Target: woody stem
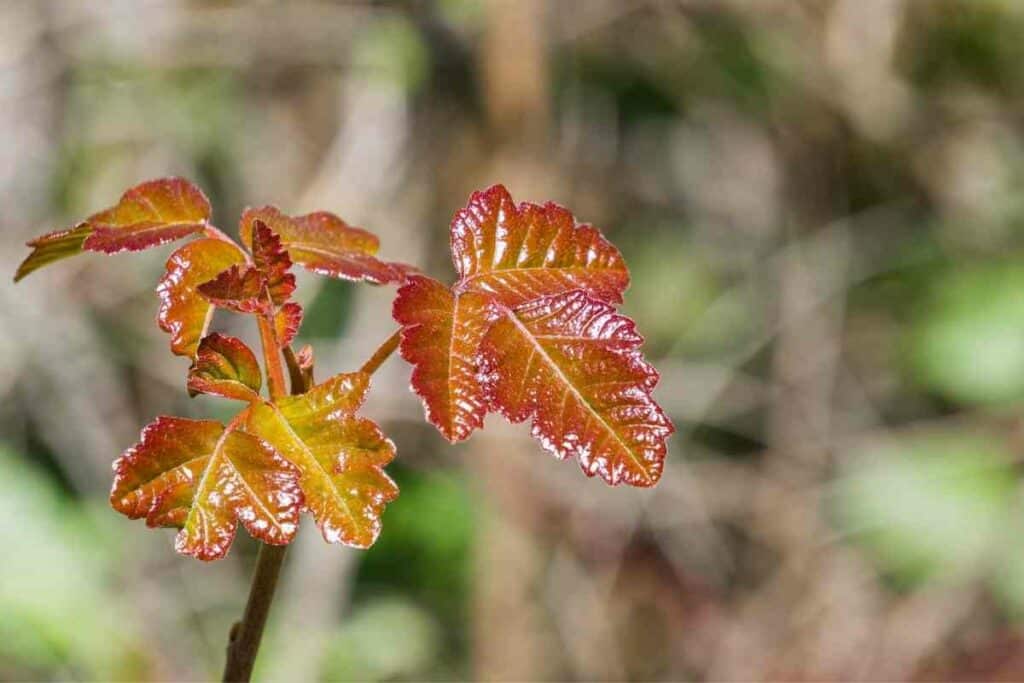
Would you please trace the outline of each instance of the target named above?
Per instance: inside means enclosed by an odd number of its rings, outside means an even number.
[[[251,678],[253,668],[288,546],[261,544],[246,606],[241,621],[235,623],[230,632],[227,650],[227,658],[222,680],[226,682],[248,682]],[[280,352],[268,320],[262,316],[258,316],[268,382],[271,398],[275,399],[283,396],[284,378]],[[301,394],[309,389],[300,375],[292,375],[291,394]],[[285,348],[285,357],[294,358],[290,348]]]

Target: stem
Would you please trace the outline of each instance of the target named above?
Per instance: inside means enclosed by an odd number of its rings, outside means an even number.
[[[398,346],[401,338],[401,329],[394,332],[388,339],[384,341],[371,357],[364,364],[360,369],[361,372],[371,375],[388,359]]]
[[[286,545],[261,544],[246,606],[241,621],[234,624],[230,632],[225,667],[222,680],[226,682],[249,682],[251,676],[287,549]],[[268,319],[260,315],[258,320],[271,399],[283,397],[284,381],[281,354]],[[292,374],[291,394],[301,394],[308,390],[300,371],[299,375]],[[294,354],[289,347],[284,350],[287,358],[294,359]]]

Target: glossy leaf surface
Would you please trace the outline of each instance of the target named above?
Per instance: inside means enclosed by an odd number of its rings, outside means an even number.
[[[94,214],[73,228],[51,232],[27,243],[33,250],[18,268],[15,277],[15,282],[43,266],[88,250],[106,253],[125,251],[137,251],[156,246],[203,231],[211,215],[211,206],[202,191],[185,179],[172,177],[145,182],[127,190],[115,206]]]
[[[454,293],[445,285],[424,276],[412,276],[399,291],[393,306],[393,316],[403,327],[399,350],[403,358],[413,365],[411,388],[423,401],[427,418],[450,442],[464,440],[476,429],[482,427],[487,408],[485,397],[477,380],[479,343],[500,312],[488,296],[475,292]]]
[[[166,270],[157,287],[160,304],[157,322],[161,328],[172,335],[171,349],[174,354],[193,357],[200,341],[206,332],[213,312],[212,304],[196,290],[198,286],[212,279],[233,265],[245,264],[245,253],[232,243],[221,239],[205,238],[186,244],[173,253],[166,263]]]
[[[516,204],[503,186],[498,185],[473,194],[467,206],[456,214],[451,226],[451,245],[454,264],[460,280],[456,288],[492,293],[505,304],[513,306],[541,297],[581,288],[595,298],[618,304],[629,282],[629,274],[619,251],[591,225],[577,225],[571,212],[553,203],[541,205],[529,203]]]
[[[278,234],[293,261],[318,274],[349,280],[382,284],[403,281],[409,266],[391,263],[378,259],[379,239],[370,232],[351,226],[334,214],[324,211],[293,217],[284,214],[273,206],[245,210],[240,227],[241,238],[246,245],[253,245],[253,225],[258,221],[262,221]]]
[[[194,396],[200,393],[210,394],[250,402],[258,399],[262,381],[261,369],[253,352],[240,340],[234,337],[213,333],[203,339],[198,348],[195,359],[189,372],[187,384],[190,395]]]
[[[257,539],[270,544],[289,544],[296,532],[302,500],[297,469],[258,438],[234,429],[227,431],[216,421],[161,417],[143,429],[141,441],[126,451],[115,463],[115,478],[110,500],[115,509],[133,519],[145,518],[149,527],[180,527],[175,543],[177,551],[205,560],[219,559],[228,553],[239,521]]]
[[[362,548],[371,546],[380,532],[382,511],[385,505],[397,496],[398,489],[382,468],[394,458],[394,445],[371,420],[356,416],[356,410],[362,405],[369,383],[369,377],[365,373],[338,374],[302,395],[285,397],[274,403],[254,404],[247,423],[249,431],[270,443],[301,471],[300,483],[305,499],[306,508],[311,512],[327,541]]]
[[[213,279],[197,286],[199,293],[211,303],[219,307],[241,313],[252,313],[262,311],[269,308],[269,302],[263,297],[265,289],[265,280],[259,270],[252,266],[234,265],[220,273]]]
[[[642,340],[629,319],[616,313],[613,307],[578,290],[525,303],[501,319],[488,332],[481,345],[482,376],[493,405],[513,423],[532,418],[532,432],[546,450],[560,458],[576,455],[586,475],[599,475],[610,484],[626,483],[636,486],[653,486],[661,475],[668,437],[674,428],[650,394],[659,379],[655,370],[643,359],[639,350]]]
[[[289,299],[296,286],[295,276],[290,271],[292,261],[283,246],[280,236],[262,221],[254,220],[251,247],[255,267],[263,276],[267,290],[274,305],[280,305]]]

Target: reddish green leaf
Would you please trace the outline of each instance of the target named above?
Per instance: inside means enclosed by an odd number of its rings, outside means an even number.
[[[303,395],[285,397],[274,403],[255,404],[247,423],[249,431],[270,443],[301,471],[300,483],[306,504],[328,542],[340,542],[353,547],[365,548],[373,544],[381,528],[380,516],[385,505],[397,496],[398,489],[382,468],[394,458],[394,445],[371,420],[356,416],[356,410],[362,405],[370,378],[364,373],[338,374]]]
[[[92,230],[84,223],[71,229],[57,231],[35,238],[25,244],[33,249],[29,256],[20,264],[15,274],[14,281],[18,282],[32,272],[44,266],[59,260],[81,253],[83,243]]]
[[[194,396],[200,393],[210,394],[250,402],[258,399],[262,381],[261,369],[253,352],[240,340],[234,337],[214,333],[202,339],[198,348],[197,353],[189,372],[187,384],[190,395]]]
[[[613,303],[621,302],[622,293],[629,284],[629,273],[619,252],[591,225],[578,225],[570,212],[554,203],[539,205],[528,203],[515,204],[504,186],[496,185],[485,191],[473,193],[467,206],[456,214],[451,226],[451,244],[454,263],[460,279],[457,289],[471,289],[494,294],[505,304],[513,306],[541,297],[581,288],[594,297]]]
[[[322,211],[296,217],[287,216],[274,207],[269,206],[256,209],[247,209],[243,215],[240,227],[242,242],[252,245],[253,223],[260,219],[279,235],[292,260],[315,273],[343,279],[381,284],[403,281],[407,273],[414,269],[410,266],[378,260],[379,239],[370,232],[351,226],[334,214]]]
[[[492,404],[513,423],[532,418],[532,433],[547,450],[561,459],[575,454],[588,477],[598,474],[610,484],[626,483],[636,486],[652,486],[660,477],[666,452],[666,439],[675,429],[650,394],[658,380],[658,374],[643,358],[639,350],[642,341],[631,320],[615,312],[613,307],[578,290],[532,301],[515,309],[492,327],[481,344],[482,376]]]
[[[288,300],[296,287],[295,277],[290,271],[292,262],[287,251],[283,248],[280,236],[262,221],[257,219],[253,223],[254,231],[252,235],[251,248],[255,267],[263,275],[268,292],[274,304],[279,305]]]
[[[110,498],[113,508],[133,519],[145,518],[149,527],[180,527],[175,543],[177,551],[205,560],[219,559],[228,553],[238,521],[257,539],[269,544],[288,544],[294,536],[303,499],[298,483],[299,474],[294,466],[285,460],[266,443],[251,435],[234,429],[225,430],[219,422],[161,416],[143,430],[140,442],[126,451],[115,463],[115,478]]]
[[[424,276],[412,276],[398,292],[393,308],[393,318],[403,326],[400,350],[402,357],[413,365],[411,388],[423,401],[427,418],[448,440],[455,442],[467,438],[473,430],[482,427],[487,408],[485,398],[476,377],[478,370],[477,353],[481,339],[500,313],[497,306],[485,295],[475,292],[453,293],[447,286]]]
[[[156,246],[203,231],[206,227],[211,214],[209,202],[200,190],[185,179],[172,177],[145,182],[127,190],[115,206],[95,214],[73,228],[55,231],[32,240],[27,243],[33,250],[17,269],[15,281],[48,264],[80,253],[85,250],[109,253],[124,251],[137,251]]]
[[[234,265],[220,273],[213,279],[198,286],[198,292],[211,303],[219,307],[241,313],[253,313],[266,310],[270,303],[263,298],[265,290],[265,280],[259,270],[252,266]]]
[[[171,177],[146,182],[125,191],[117,205],[92,216],[85,221],[93,230],[82,246],[88,250],[111,253],[127,250],[136,251],[166,243],[204,230],[211,215],[211,206],[201,190],[183,178]]]
[[[301,325],[303,317],[303,310],[300,305],[294,302],[287,302],[276,313],[274,317],[274,325],[275,337],[279,346],[282,348],[290,345],[295,338]]]
[[[193,357],[200,341],[206,332],[214,310],[209,301],[198,293],[197,287],[213,278],[233,265],[245,264],[245,253],[233,243],[220,239],[207,238],[194,241],[179,248],[167,261],[166,270],[157,287],[160,304],[158,323],[161,328],[172,335],[171,349],[174,354]]]

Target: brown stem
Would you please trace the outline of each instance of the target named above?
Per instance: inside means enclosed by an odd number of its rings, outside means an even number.
[[[222,680],[226,682],[248,682],[251,676],[287,549],[286,545],[261,544],[246,606],[241,621],[234,624],[230,632],[225,667]],[[283,371],[281,367],[281,355],[272,332],[263,316],[259,316],[261,338],[270,388],[271,398],[279,398],[283,393]],[[302,394],[309,388],[300,372],[292,372],[291,363],[295,357],[290,347],[285,347],[284,354],[289,361],[292,394]]]
[[[391,355],[396,349],[400,341],[400,337],[401,329],[394,332],[388,339],[383,342],[370,359],[368,359],[360,369],[361,372],[372,375]]]

